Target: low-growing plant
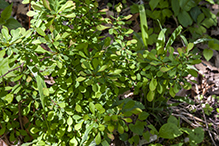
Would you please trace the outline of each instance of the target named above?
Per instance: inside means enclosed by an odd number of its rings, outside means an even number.
[[[199,128],[193,130],[180,127],[179,121],[171,115],[166,122],[158,125],[148,123],[148,117],[156,115],[157,112],[168,108],[167,101],[172,97],[183,87],[187,89],[191,87],[185,77],[189,74],[197,77],[197,72],[190,66],[200,62],[199,57],[192,54],[193,43],[189,43],[186,47],[178,48],[176,52],[171,46],[182,30],[180,25],[166,42],[165,33],[166,29],[162,27],[157,39],[156,49],[146,50],[139,47],[136,39],[126,39],[134,30],[124,28],[125,23],[131,16],[122,16],[107,18],[101,17],[106,10],[97,10],[98,3],[90,0],[80,1],[62,0],[31,1],[33,10],[28,12],[28,16],[32,17],[30,30],[19,28],[10,30],[3,25],[0,36],[0,98],[0,118],[0,135],[7,134],[11,142],[17,143],[17,137],[21,138],[25,145],[104,145],[108,146],[118,132],[120,139],[136,145],[140,142],[142,137],[150,143],[151,135],[167,139],[172,139],[180,136],[183,132],[187,133],[192,144],[200,144],[204,132]],[[147,23],[144,8],[141,4],[141,19],[142,35],[139,40],[145,49],[148,45],[148,36]],[[119,95],[132,88],[136,97],[132,99],[128,98],[118,99]],[[101,35],[108,29],[109,37]],[[121,12],[121,5],[116,8],[117,13]],[[201,134],[201,140],[197,140],[197,133]]]

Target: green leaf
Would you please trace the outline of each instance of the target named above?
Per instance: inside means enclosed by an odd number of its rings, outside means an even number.
[[[6,128],[5,124],[2,124],[2,126],[0,130],[0,135],[3,135],[5,132]]]
[[[138,119],[141,120],[146,120],[147,118],[150,114],[144,111],[142,112],[138,115]]]
[[[121,134],[125,133],[124,132],[124,127],[118,123],[118,132]]]
[[[12,17],[10,17],[6,22],[4,25],[10,29],[15,29],[19,27],[21,27],[21,25],[17,20]]]
[[[195,6],[197,7],[193,7],[190,11],[190,14],[194,21],[197,22],[198,16],[203,13],[201,11],[199,7],[200,6]]]
[[[166,72],[170,70],[171,70],[171,68],[163,67],[161,67],[160,70],[162,72]]]
[[[49,1],[47,0],[42,0],[43,2],[44,7],[49,10],[51,10],[49,3]]]
[[[11,36],[9,34],[8,28],[4,26],[3,27],[1,30],[1,32],[4,38],[8,41],[10,40]]]
[[[69,142],[70,146],[78,146],[78,142],[75,137],[75,135]]]
[[[28,0],[23,0],[22,3],[23,4],[29,4],[30,1]]]
[[[115,138],[113,134],[107,133],[108,138],[111,138],[109,139],[114,140],[114,138]]]
[[[178,125],[178,121],[177,118],[171,115],[170,116],[167,121],[169,123],[175,124],[177,126]]]
[[[48,88],[43,88],[43,93],[45,96],[49,96],[49,92]]]
[[[1,6],[0,4],[0,9],[5,9],[9,4],[4,0],[0,0]]]
[[[12,9],[13,3],[11,4],[4,9],[1,13],[1,18],[4,20],[6,20],[10,18],[12,11]]]
[[[124,121],[128,123],[131,123],[132,121],[132,119],[130,118],[123,118]]]
[[[195,77],[198,77],[198,74],[196,70],[192,69],[188,69],[189,74],[190,74]]]
[[[83,122],[83,121],[74,125],[75,130],[80,130],[82,126]]]
[[[1,59],[5,56],[6,50],[7,49],[2,49],[0,52],[0,59]]]
[[[13,100],[14,96],[14,95],[10,93],[6,95],[3,99],[7,101],[9,105]]]
[[[134,108],[131,112],[136,115],[138,115],[143,111],[139,108]]]
[[[149,102],[153,101],[155,94],[156,93],[150,90],[147,95],[147,99]]]
[[[115,70],[114,70],[113,74],[116,75],[120,74],[122,71],[121,69],[117,69]]]
[[[7,122],[9,121],[9,117],[3,110],[3,119],[6,123]]]
[[[34,134],[38,133],[40,130],[38,128],[34,127],[33,126],[30,130],[31,133]]]
[[[137,120],[135,124],[136,125],[130,124],[129,125],[130,130],[136,134],[141,135],[143,135],[144,127],[146,124],[145,122],[140,122],[142,121]]]
[[[114,125],[110,124],[107,126],[107,129],[111,132],[113,132],[115,128]]]
[[[82,135],[82,139],[80,143],[80,146],[82,146],[85,141],[87,140],[88,136],[88,135],[93,128],[94,127],[94,123],[93,123],[88,127],[87,127],[85,131],[83,137]]]
[[[95,115],[95,106],[91,101],[89,104],[89,108],[91,112]]]
[[[215,4],[214,0],[205,0],[211,4]]]
[[[54,119],[55,113],[54,111],[50,111],[48,114],[47,120],[50,121],[52,121]]]
[[[150,140],[150,133],[151,132],[147,131],[143,133],[143,138],[149,142]]]
[[[99,111],[100,114],[102,114],[106,111],[105,110],[101,104],[95,104],[95,108]]]
[[[132,109],[130,108],[134,107],[135,103],[133,100],[131,100],[127,102],[124,107],[123,110],[128,109]]]
[[[173,43],[176,39],[176,38],[181,32],[183,28],[181,27],[183,26],[178,26],[171,35],[171,36],[168,41],[166,45],[166,49],[168,49]]]
[[[179,130],[179,129],[175,124],[171,123],[167,123],[163,125],[162,126],[159,131],[159,136],[166,139],[173,139],[180,136],[180,134],[181,136],[183,132]]]
[[[163,90],[163,86],[159,83],[158,82],[157,92],[160,94],[162,94]]]
[[[111,120],[111,116],[104,116],[104,120],[105,122],[109,122]]]
[[[173,12],[174,12],[174,16],[178,16],[180,10],[179,1],[177,0],[171,0],[171,4]]]
[[[98,146],[101,142],[101,136],[99,131],[95,138],[95,141]]]
[[[74,13],[70,13],[72,14],[64,15],[64,17],[68,18],[72,18],[76,17],[76,14]]]
[[[204,132],[203,128],[199,127],[198,127],[194,129],[193,129],[191,133],[189,133],[189,139],[190,141],[194,141],[196,143],[201,143],[203,141],[204,137]]]
[[[126,20],[127,20],[131,18],[133,15],[130,14],[128,15],[121,19]]]
[[[109,26],[99,25],[95,28],[97,28],[97,30],[102,31],[106,29],[112,28]]]
[[[82,112],[82,109],[80,105],[78,104],[76,104],[75,109],[77,112]]]
[[[63,5],[62,6],[58,11],[58,13],[59,13],[64,10],[70,7],[74,6],[74,2],[72,1],[68,1]]]
[[[27,16],[32,17],[36,15],[37,13],[34,11],[28,11],[26,14]]]
[[[67,123],[69,126],[73,124],[73,120],[71,116],[69,116],[67,120]]]
[[[77,78],[76,81],[81,82],[85,80],[86,78],[85,77],[81,77],[81,76]]]
[[[171,87],[170,86],[169,93],[172,97],[175,97],[176,93],[175,93],[173,88]]]
[[[213,55],[213,51],[210,49],[204,49],[203,54],[203,55],[208,62],[212,57]]]
[[[151,8],[152,11],[155,9],[160,1],[161,0],[150,0],[149,4]]]
[[[189,53],[190,49],[191,51],[192,49],[194,46],[194,44],[193,43],[189,43],[187,46],[186,51],[187,49],[187,53]]]
[[[43,79],[38,75],[36,75],[36,78],[38,91],[40,95],[41,103],[43,107],[44,109],[45,107],[45,95],[43,93],[43,88],[46,88],[46,85]]]
[[[112,115],[111,119],[113,120],[111,121],[116,121],[114,122],[118,121],[118,115]]]
[[[157,83],[157,79],[152,78],[152,80],[150,82],[149,87],[150,91],[154,91],[156,89]]]
[[[99,124],[98,128],[100,131],[104,131],[105,130],[105,126],[101,124]]]
[[[95,57],[92,61],[93,68],[96,69],[99,64],[99,62]]]
[[[167,29],[161,29],[161,30],[158,36],[156,44],[156,48],[158,49],[164,47],[165,43],[165,33]],[[158,21],[160,25],[161,26],[160,22]]]
[[[142,37],[142,39],[145,46],[146,48],[148,45],[147,41],[148,39],[148,28],[147,21],[146,12],[144,6],[144,4],[139,4],[141,5],[138,5],[140,17],[140,22]]]
[[[189,12],[183,11],[179,13],[178,17],[180,24],[182,24],[183,27],[188,27],[186,26],[192,25],[193,21],[189,14],[187,13]]]
[[[45,32],[40,28],[36,28],[37,33],[42,36],[46,36]]]
[[[181,39],[182,39],[184,44],[186,45],[184,46],[188,46],[188,42],[185,36],[180,34]],[[188,48],[187,51],[188,53]],[[189,49],[189,51],[190,51],[190,50]]]

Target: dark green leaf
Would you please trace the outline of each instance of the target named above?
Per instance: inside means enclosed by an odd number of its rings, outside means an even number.
[[[195,7],[194,7],[190,10],[190,14],[194,21],[197,22],[197,20],[198,16],[202,13],[199,7],[197,6]]]
[[[15,29],[19,27],[21,27],[21,25],[17,20],[12,17],[8,19],[4,25],[10,29]]]
[[[148,115],[149,117],[149,113],[142,111],[144,112],[141,112],[138,116],[139,121],[140,120],[144,120],[147,119]]]
[[[188,27],[186,26],[192,25],[193,21],[188,13],[189,12],[183,11],[179,13],[178,17],[180,24],[182,24],[183,27]]]
[[[175,124],[171,123],[167,123],[163,125],[162,126],[159,131],[159,136],[166,139],[173,139],[180,136],[183,132],[179,130],[179,129]]]
[[[13,3],[11,4],[4,9],[1,13],[1,18],[4,20],[6,20],[10,18],[12,11],[12,9]]]
[[[203,128],[199,127],[194,129],[193,129],[191,133],[190,132],[189,137],[190,141],[194,141],[196,143],[201,143],[203,141],[204,137],[204,132]]]
[[[140,122],[142,121],[137,120],[135,124],[136,125],[130,124],[129,126],[130,130],[136,134],[141,135],[143,135],[144,127],[146,124],[145,122]]]
[[[1,9],[5,9],[9,4],[4,0],[0,0],[0,5],[1,3],[0,8]]]
[[[150,6],[152,11],[155,9],[160,1],[161,0],[151,0],[149,3]]]
[[[171,115],[170,116],[167,121],[168,123],[172,123],[176,125],[177,126],[178,125],[178,121],[177,118]]]
[[[178,16],[180,10],[179,1],[177,0],[171,0],[171,4],[172,8],[173,11],[175,16]]]

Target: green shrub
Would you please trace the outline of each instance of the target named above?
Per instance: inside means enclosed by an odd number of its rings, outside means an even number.
[[[81,1],[73,1],[44,0],[36,2],[32,1],[31,4],[34,10],[28,12],[28,16],[33,17],[31,21],[31,27],[28,31],[23,28],[14,29],[9,31],[7,27],[3,26],[0,36],[0,45],[1,49],[0,54],[0,108],[1,112],[0,131],[0,135],[6,133],[10,134],[9,141],[15,141],[17,136],[21,136],[26,145],[109,145],[114,138],[114,134],[117,130],[122,140],[137,145],[142,137],[150,142],[150,134],[163,138],[170,139],[180,136],[184,132],[190,135],[194,132],[189,129],[182,129],[177,121],[176,117],[171,116],[166,124],[160,125],[159,130],[152,124],[147,123],[147,118],[151,115],[156,113],[156,108],[167,108],[167,100],[175,95],[181,87],[188,88],[191,86],[184,77],[190,74],[197,77],[197,72],[189,66],[200,62],[199,56],[192,55],[191,51],[193,44],[189,43],[187,47],[177,49],[178,53],[174,55],[174,50],[171,46],[182,30],[181,25],[177,28],[167,42],[165,40],[165,29],[161,29],[155,49],[149,51],[138,48],[136,39],[127,40],[124,38],[133,33],[133,30],[124,28],[125,22],[131,16],[120,16],[116,18],[102,18],[103,10],[97,10],[98,3],[89,0]],[[118,99],[119,95],[130,89],[134,87],[134,94],[138,96],[138,99]],[[106,29],[112,37],[105,37],[100,34]],[[147,46],[147,30],[143,36],[144,46]],[[131,131],[131,138],[127,133]],[[143,24],[143,29],[148,24]],[[121,10],[117,8],[117,14]],[[193,141],[195,144],[201,141]],[[144,95],[140,95],[143,91]]]

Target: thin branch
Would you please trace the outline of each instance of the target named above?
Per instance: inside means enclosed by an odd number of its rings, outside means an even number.
[[[13,69],[8,71],[8,72],[1,76],[0,77],[1,78],[5,76],[11,72],[22,67],[23,67],[24,63],[21,64],[21,65]]]

